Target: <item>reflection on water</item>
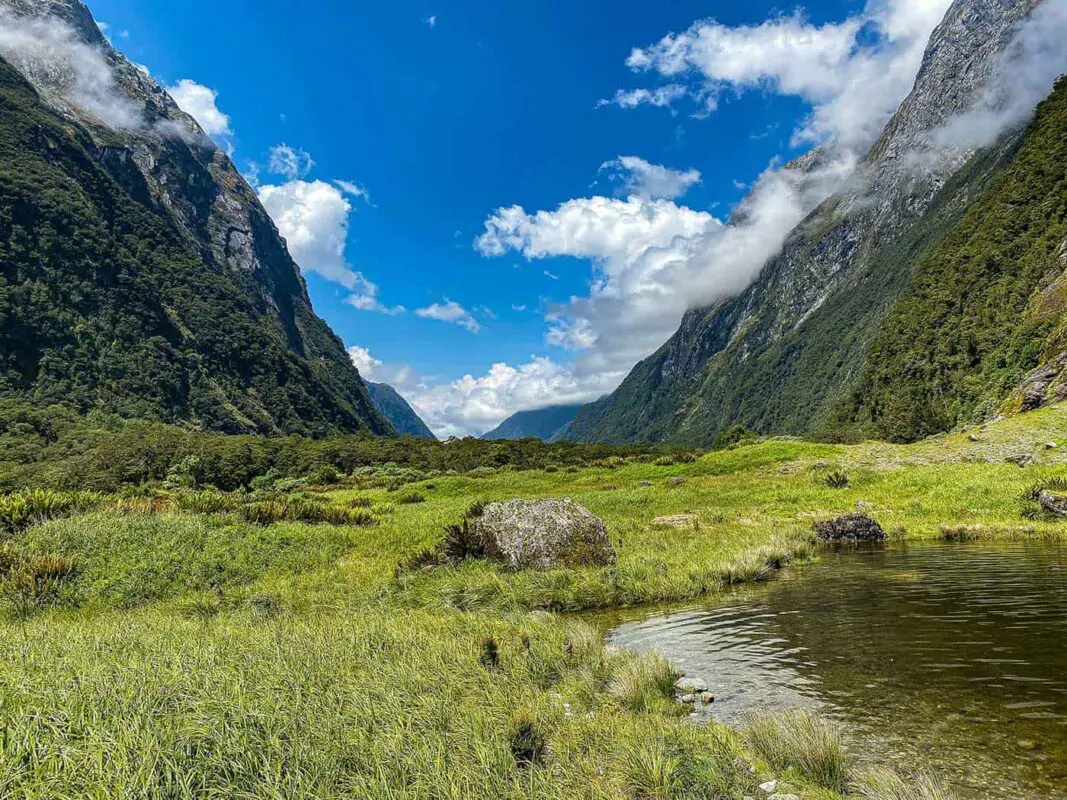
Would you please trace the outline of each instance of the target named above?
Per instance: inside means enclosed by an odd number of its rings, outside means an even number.
[[[731,722],[754,708],[810,707],[842,719],[858,740],[857,749],[879,762],[896,762],[906,772],[931,767],[951,779],[962,796],[978,798],[1067,798],[1067,547],[1055,543],[1019,544],[935,544],[826,554],[822,562],[790,571],[777,581],[731,594],[715,603],[674,612],[599,618],[614,629],[609,639],[620,646],[660,650],[689,674],[706,680],[717,699],[701,713]]]

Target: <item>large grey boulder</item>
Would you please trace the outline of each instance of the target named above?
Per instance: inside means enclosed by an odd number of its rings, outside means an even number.
[[[556,567],[604,566],[615,563],[616,555],[603,522],[584,507],[569,499],[531,501],[519,500],[487,504],[479,516],[471,521],[473,532],[483,541],[491,557],[506,562],[513,568],[550,569]]]

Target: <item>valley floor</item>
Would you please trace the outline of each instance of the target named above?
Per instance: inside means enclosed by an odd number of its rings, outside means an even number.
[[[1023,494],[1037,483],[1066,474],[1067,408],[1056,407],[906,447],[876,443],[847,447],[776,439],[706,455],[689,464],[626,463],[568,471],[490,471],[432,478],[391,491],[367,486],[331,490],[327,496],[336,507],[368,504],[377,526],[255,524],[230,513],[198,513],[155,501],[122,500],[64,519],[53,519],[14,535],[0,558],[74,558],[77,576],[68,584],[21,586],[13,576],[4,581],[5,622],[0,623],[0,797],[727,798],[762,795],[756,785],[772,776],[783,778],[780,790],[808,797],[938,797],[933,788],[905,790],[885,776],[873,782],[838,753],[833,731],[800,719],[791,749],[767,746],[766,723],[747,733],[689,724],[674,698],[674,675],[665,661],[605,650],[598,632],[562,612],[689,599],[736,583],[764,579],[788,561],[817,558],[812,522],[862,508],[894,537],[1065,537],[1067,524],[1024,517]],[[605,519],[619,556],[615,568],[516,572],[478,562],[426,571],[397,569],[406,558],[439,542],[445,526],[458,521],[473,501],[569,496]],[[682,529],[653,525],[654,518],[676,514],[696,515]],[[56,608],[40,611],[27,600],[47,594]],[[832,489],[826,478],[835,472],[847,477],[847,487]]]

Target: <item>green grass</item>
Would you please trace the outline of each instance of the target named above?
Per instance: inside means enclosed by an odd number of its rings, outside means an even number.
[[[30,797],[713,798],[756,796],[756,783],[772,775],[806,797],[833,797],[845,787],[873,798],[939,798],[937,783],[858,775],[824,728],[777,723],[760,737],[689,724],[672,698],[673,670],[661,657],[610,653],[595,630],[556,612],[690,598],[736,583],[766,578],[789,560],[817,556],[810,539],[813,521],[863,507],[895,537],[934,538],[965,529],[968,537],[1063,537],[1067,524],[1023,518],[1025,492],[1036,484],[1066,474],[1067,448],[1045,449],[1047,441],[1067,442],[1067,413],[1054,407],[977,430],[910,445],[821,445],[778,439],[705,455],[691,463],[614,463],[578,470],[480,471],[475,475],[439,476],[392,493],[387,486],[334,489],[319,504],[371,513],[378,525],[314,524],[295,520],[253,525],[235,512],[247,499],[237,494],[193,500],[181,492],[115,501],[106,499],[96,510],[31,526],[4,544],[10,563],[51,581],[51,563],[71,565],[58,584],[43,585],[41,603],[18,600],[13,586],[0,580],[0,796]],[[430,547],[477,501],[570,496],[604,518],[619,555],[615,567],[521,572],[478,562],[397,573],[397,564]],[[653,528],[655,516],[693,512],[699,524],[682,530]],[[1037,461],[1024,469],[1003,460],[1023,451]],[[848,486],[833,488],[825,479],[836,471],[849,476]],[[400,502],[416,492],[423,502]]]

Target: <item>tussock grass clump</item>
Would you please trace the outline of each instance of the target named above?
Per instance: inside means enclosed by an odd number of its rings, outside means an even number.
[[[51,519],[63,517],[90,510],[104,503],[104,495],[92,492],[59,492],[43,489],[31,489],[0,496],[0,535],[17,533],[33,525]]]
[[[509,733],[509,744],[512,755],[517,765],[524,768],[543,764],[547,749],[547,740],[535,718],[525,713],[519,713],[512,721]]]
[[[81,571],[81,564],[78,558],[55,555],[26,556],[11,548],[0,551],[0,591],[9,604],[14,615],[23,618],[41,609],[77,604],[73,591],[73,584]]]
[[[744,738],[754,751],[777,769],[794,769],[806,779],[822,787],[844,793],[849,786],[853,760],[846,750],[840,726],[807,710],[793,710],[782,715],[758,714],[749,718],[743,729]]]
[[[662,711],[667,703],[673,705],[675,690],[675,683],[681,676],[661,653],[653,652],[623,659],[616,668],[607,688],[623,708],[636,712]]]
[[[193,513],[208,514],[227,512],[232,511],[237,507],[238,503],[234,497],[217,491],[211,491],[193,492],[183,491],[173,493],[173,502],[179,509]]]
[[[377,518],[364,508],[354,508],[329,504],[317,501],[296,499],[291,501],[272,500],[249,503],[239,507],[238,512],[244,520],[253,524],[266,526],[284,521],[292,521],[340,526],[368,526],[377,524]]]
[[[909,781],[897,773],[887,770],[876,770],[867,773],[862,777],[857,793],[864,800],[956,800],[956,794],[935,776],[924,773]]]
[[[426,500],[426,496],[420,492],[414,491],[408,491],[400,494],[396,499],[395,503],[402,505],[410,505],[424,503]]]
[[[851,483],[850,478],[848,474],[840,471],[835,470],[825,475],[823,481],[827,487],[834,489],[844,489],[849,487]]]

